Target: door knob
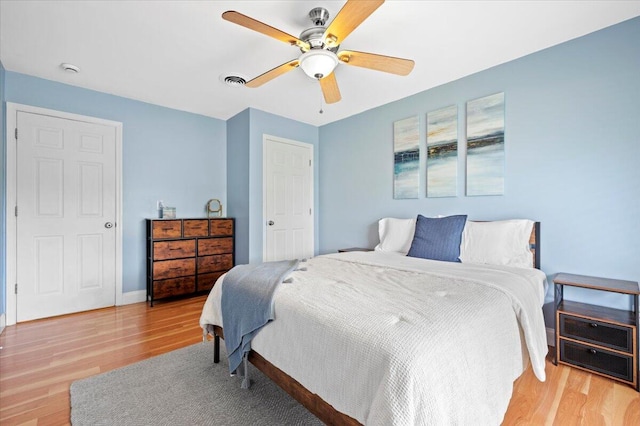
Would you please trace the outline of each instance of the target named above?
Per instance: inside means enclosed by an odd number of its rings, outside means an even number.
[[[115,225],[111,222],[106,222],[104,226],[105,226],[105,228],[109,229],[113,227]]]
[[[274,224],[274,223],[271,219],[269,222],[268,220],[268,225],[271,226],[275,225]]]

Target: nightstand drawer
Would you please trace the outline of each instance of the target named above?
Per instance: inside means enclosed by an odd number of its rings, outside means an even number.
[[[564,340],[560,338],[560,361],[581,367],[626,381],[633,382],[633,357],[594,348],[590,346]]]
[[[582,318],[560,313],[560,336],[582,341],[626,352],[632,355],[633,351],[633,328],[613,324],[590,319]]]

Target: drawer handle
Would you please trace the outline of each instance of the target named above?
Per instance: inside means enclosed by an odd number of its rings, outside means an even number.
[[[594,355],[597,354],[597,351],[594,349],[590,349],[588,350],[589,352],[590,353]]]
[[[598,326],[598,324],[596,323],[590,323],[590,326],[594,328],[597,328]]]

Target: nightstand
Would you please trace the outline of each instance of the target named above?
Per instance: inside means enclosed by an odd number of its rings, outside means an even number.
[[[373,249],[369,248],[353,247],[349,247],[351,248],[346,248],[338,249],[339,254],[340,253],[345,252],[362,251],[364,252],[373,251]]]
[[[555,288],[554,299],[556,326],[556,353],[554,364],[561,363],[585,370],[626,383],[640,391],[640,384],[638,379],[639,361],[638,352],[640,336],[639,331],[640,320],[639,311],[639,303],[640,289],[637,282],[562,273],[558,273],[553,280]],[[564,286],[580,287],[596,291],[612,292],[627,295],[634,301],[632,311],[625,308],[618,309],[564,300]]]

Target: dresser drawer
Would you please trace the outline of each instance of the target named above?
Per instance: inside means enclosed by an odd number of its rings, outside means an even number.
[[[561,337],[566,337],[626,352],[632,354],[633,352],[633,328],[599,321],[582,318],[561,313],[559,314],[560,334]]]
[[[629,382],[633,382],[633,357],[598,349],[585,345],[560,339],[560,361],[618,378]]]
[[[195,256],[196,246],[195,240],[162,241],[153,242],[153,260],[161,260],[182,258]]]
[[[227,271],[222,271],[218,272],[202,274],[197,275],[197,292],[210,290],[215,284],[220,276],[224,274]]]
[[[183,222],[183,237],[200,237],[209,235],[209,224],[207,219],[192,219],[188,220],[186,218]]]
[[[197,262],[197,270],[199,274],[213,272],[230,270],[233,266],[233,258],[231,254],[224,254],[222,255],[218,255],[198,257]]]
[[[214,238],[198,239],[198,256],[220,254],[233,253],[233,240],[232,236],[227,238]]]
[[[162,280],[157,280],[153,282],[153,297],[156,299],[173,296],[188,294],[195,292],[196,285],[194,275],[189,277],[185,277]]]
[[[177,238],[182,237],[182,224],[181,220],[159,220],[153,221],[152,238],[154,239]]]
[[[172,278],[190,275],[195,275],[195,258],[189,258],[186,259],[158,261],[153,263],[153,280]]]
[[[233,220],[229,219],[210,219],[210,234],[208,235],[215,236],[233,236]]]

